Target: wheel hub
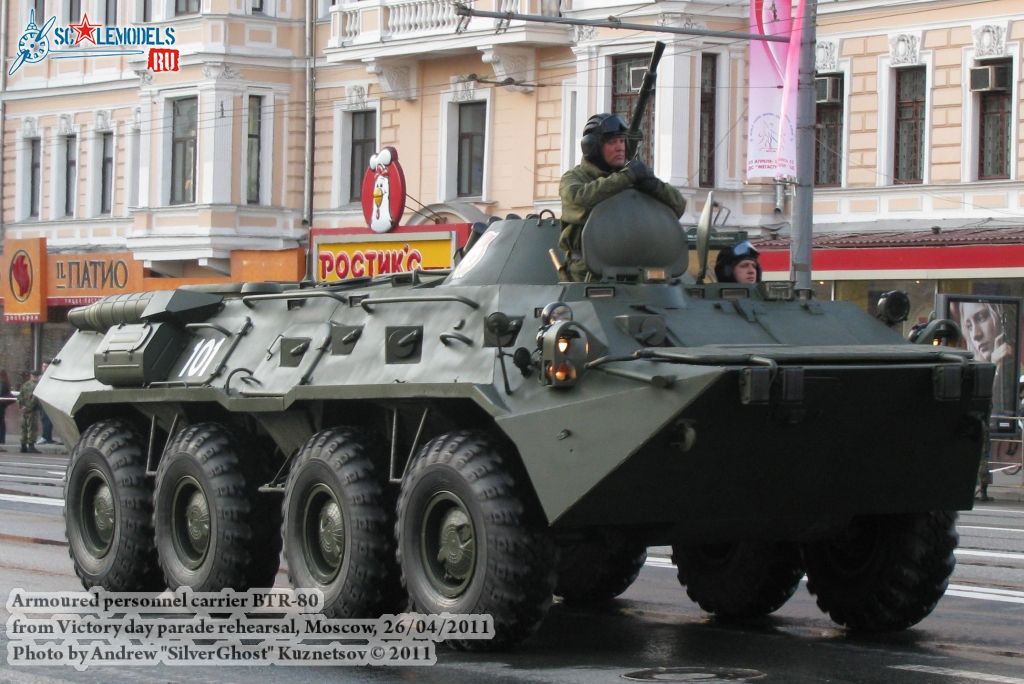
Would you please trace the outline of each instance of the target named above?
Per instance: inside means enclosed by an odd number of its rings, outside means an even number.
[[[116,511],[113,493],[106,476],[100,470],[93,468],[84,476],[80,490],[80,502],[77,510],[82,541],[88,553],[96,558],[103,558],[111,548],[116,528]]]
[[[466,591],[473,579],[477,560],[475,539],[476,535],[472,519],[466,506],[456,494],[448,491],[435,493],[426,505],[420,534],[423,564],[430,584],[445,598],[456,598]]]
[[[193,477],[185,476],[178,482],[172,502],[171,518],[173,531],[172,536],[173,545],[180,561],[190,570],[197,570],[206,559],[211,540],[211,516],[209,503],[203,489]]]
[[[333,581],[338,574],[343,563],[346,541],[346,530],[344,513],[331,489],[322,483],[313,487],[306,498],[306,503],[303,518],[303,549],[307,567],[316,581],[325,585]]]

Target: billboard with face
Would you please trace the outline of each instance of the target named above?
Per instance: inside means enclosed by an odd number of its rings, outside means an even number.
[[[996,367],[993,388],[993,416],[1015,416],[1018,412],[1019,341],[1021,298],[978,295],[946,294],[938,297],[936,311],[959,324],[963,336],[959,346],[973,352],[976,359],[993,363]],[[1004,423],[1007,429],[1012,431],[1012,421],[993,421],[993,427],[996,432],[1005,432],[999,423]]]

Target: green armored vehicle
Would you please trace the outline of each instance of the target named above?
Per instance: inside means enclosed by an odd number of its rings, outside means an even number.
[[[186,586],[200,591],[273,585],[282,546],[292,584],[323,589],[329,615],[364,618],[403,609],[494,615],[495,640],[466,642],[465,647],[498,647],[521,641],[538,628],[555,595],[577,605],[611,599],[631,585],[651,545],[672,545],[681,583],[701,608],[724,618],[758,617],[778,609],[794,592],[804,572],[821,608],[842,626],[875,631],[909,628],[935,608],[954,566],[955,510],[969,508],[990,409],[993,367],[954,349],[912,344],[850,304],[795,298],[790,283],[701,284],[688,273],[688,237],[663,205],[630,190],[596,207],[584,231],[584,258],[596,277],[586,283],[559,283],[548,252],[557,242],[558,221],[538,217],[494,222],[452,272],[418,272],[324,286],[255,284],[114,296],[70,313],[77,330],[36,389],[59,432],[74,446],[66,484],[66,526],[73,564],[84,585],[127,591]],[[707,217],[699,228],[700,259],[706,264]]]

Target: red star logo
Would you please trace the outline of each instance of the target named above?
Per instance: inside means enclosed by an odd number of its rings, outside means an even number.
[[[86,13],[79,24],[69,24],[69,27],[73,29],[77,34],[74,45],[78,45],[83,40],[87,40],[96,45],[95,36],[94,36],[96,29],[103,25],[96,25],[90,24]]]

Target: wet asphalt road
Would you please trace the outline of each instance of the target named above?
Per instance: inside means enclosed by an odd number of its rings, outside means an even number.
[[[8,631],[0,629],[0,682],[48,683],[53,682],[250,682],[259,677],[285,682],[329,681],[520,682],[623,682],[628,681],[909,683],[998,682],[1024,684],[1024,506],[996,502],[961,515],[958,566],[949,591],[934,613],[913,629],[894,635],[858,638],[835,626],[818,610],[804,587],[775,615],[741,626],[722,624],[702,613],[679,586],[665,549],[655,549],[637,582],[619,599],[600,609],[582,610],[555,604],[538,634],[511,653],[469,654],[438,648],[436,665],[425,667],[171,667],[93,667],[81,673],[67,666],[13,666],[7,663]],[[79,590],[64,543],[60,484],[67,456],[54,453],[35,456],[0,454],[0,600],[17,586],[31,591]],[[10,615],[0,607],[0,624]],[[278,585],[287,586],[287,578],[281,573]]]

